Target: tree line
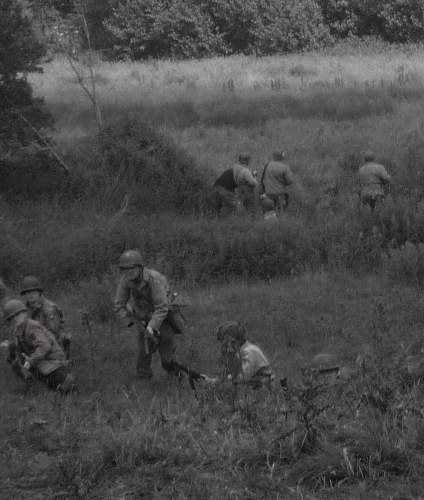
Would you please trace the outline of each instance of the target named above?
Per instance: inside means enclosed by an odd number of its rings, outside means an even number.
[[[68,26],[75,28],[75,9],[84,9],[92,37],[93,47],[115,59],[174,58],[204,57],[217,55],[244,54],[264,55],[318,48],[343,38],[373,36],[392,43],[419,42],[424,38],[424,3],[420,0],[107,0],[100,2],[93,0],[25,0],[32,7],[38,20],[44,11],[44,21],[49,18],[45,13],[54,10]]]

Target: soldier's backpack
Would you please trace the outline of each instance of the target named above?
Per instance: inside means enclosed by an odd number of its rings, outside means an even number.
[[[178,293],[174,292],[171,296],[171,300],[170,300],[167,318],[173,329],[175,334],[183,334],[187,327],[187,320],[183,313],[183,308],[187,306],[187,303],[181,299]]]

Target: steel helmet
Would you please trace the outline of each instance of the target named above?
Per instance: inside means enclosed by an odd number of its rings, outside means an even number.
[[[369,150],[364,153],[364,160],[367,162],[371,162],[375,160],[375,153],[372,151]]]
[[[273,160],[276,161],[282,161],[284,159],[285,155],[284,151],[280,150],[275,150],[273,153]]]
[[[32,275],[29,275],[24,277],[21,283],[20,292],[21,295],[27,292],[34,291],[38,291],[41,293],[43,290],[41,284],[39,280],[36,276]]]
[[[330,353],[323,352],[325,353],[320,353],[314,356],[311,363],[311,368],[313,371],[322,372],[337,370],[340,368],[340,364],[336,356]]]
[[[248,165],[251,159],[251,156],[247,153],[243,152],[245,153],[240,153],[238,158],[239,162],[243,164]]]
[[[122,254],[119,259],[119,267],[123,269],[129,269],[133,268],[137,266],[143,266],[143,260],[141,255],[139,251],[134,249],[132,250],[128,250],[123,253]]]
[[[264,196],[261,200],[261,205],[264,211],[268,212],[269,211],[274,210],[275,206],[274,205],[274,201],[270,198],[268,196]]]
[[[13,299],[10,300],[5,303],[4,308],[4,315],[5,319],[9,321],[10,320],[18,314],[22,312],[26,312],[27,308],[22,301]]]
[[[247,336],[246,330],[244,326],[235,321],[228,321],[219,326],[216,332],[217,337],[218,341],[222,341],[228,336],[232,337],[241,343],[245,343]]]

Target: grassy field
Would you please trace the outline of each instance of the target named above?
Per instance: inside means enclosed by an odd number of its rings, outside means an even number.
[[[84,286],[58,298],[65,304],[68,320],[76,332],[74,346],[75,368],[80,380],[81,392],[64,399],[37,388],[27,394],[6,369],[1,381],[3,418],[0,482],[5,498],[96,498],[218,499],[275,498],[312,499],[419,498],[422,490],[422,416],[416,413],[423,396],[420,386],[401,385],[402,373],[396,370],[404,348],[419,337],[423,327],[422,298],[415,289],[397,288],[391,290],[376,278],[356,280],[344,275],[320,274],[282,282],[249,285],[242,283],[193,292],[189,315],[192,323],[188,335],[179,338],[179,358],[212,374],[218,372],[219,348],[213,334],[218,323],[229,318],[242,318],[247,324],[251,338],[268,352],[278,376],[289,376],[289,391],[249,392],[222,387],[213,390],[198,385],[196,397],[185,380],[180,384],[167,378],[155,364],[155,380],[148,386],[134,380],[134,331],[119,331],[114,324],[96,324],[94,332],[95,366],[91,366],[86,336],[81,332],[77,311],[85,307]],[[302,371],[313,354],[325,349],[338,353],[344,365],[354,369],[359,353],[370,363],[348,383],[332,388],[312,387],[302,382]],[[308,409],[315,439],[303,447],[298,442],[313,438],[305,431],[302,415]],[[352,409],[366,389],[368,395],[385,396],[381,407],[370,398],[357,410]],[[107,279],[103,285],[112,295],[112,283]]]
[[[298,180],[288,214],[275,226],[244,218],[223,222],[212,218],[184,217],[168,214],[146,217],[130,211],[114,224],[112,215],[81,204],[11,207],[1,204],[3,241],[0,251],[12,287],[21,274],[38,272],[47,284],[47,290],[63,307],[74,336],[74,365],[81,391],[64,399],[37,387],[27,393],[3,362],[0,403],[2,411],[0,485],[4,498],[177,499],[401,499],[424,498],[424,430],[422,385],[411,380],[405,367],[406,356],[420,353],[424,321],[421,289],[424,279],[424,242],[424,208],[422,204],[424,61],[420,47],[339,48],[326,52],[264,58],[237,57],[188,62],[98,63],[95,70],[100,103],[107,124],[131,114],[151,120],[193,157],[206,178],[211,179],[228,165],[242,148],[253,154],[253,167],[261,167],[276,146],[285,148]],[[269,354],[277,376],[289,378],[289,390],[248,392],[230,387],[207,388],[199,385],[195,395],[187,383],[167,379],[156,362],[154,382],[146,386],[134,379],[136,332],[119,330],[110,310],[116,279],[112,269],[122,249],[139,245],[151,266],[167,273],[190,298],[190,331],[178,339],[179,359],[210,374],[217,374],[219,349],[213,333],[220,322],[230,319],[244,320],[252,338]],[[53,135],[60,153],[83,169],[88,148],[79,146],[95,133],[93,114],[65,60],[46,63],[44,74],[29,75],[36,94],[44,97],[57,122]],[[397,184],[402,186],[375,218],[357,210],[352,175],[362,152],[370,147],[387,164]],[[302,372],[313,355],[327,349],[337,354],[352,376],[333,387],[316,385]],[[94,334],[94,367],[91,361],[88,337],[79,323],[81,310],[90,311]],[[341,187],[336,198],[326,199],[327,187]]]

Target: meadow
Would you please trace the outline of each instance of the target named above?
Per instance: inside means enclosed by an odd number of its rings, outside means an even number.
[[[6,498],[297,499],[423,499],[424,484],[422,388],[408,373],[408,355],[420,359],[424,321],[421,289],[424,282],[424,207],[422,203],[424,61],[421,47],[392,47],[361,44],[312,53],[263,58],[237,57],[197,61],[129,63],[96,62],[96,84],[105,123],[114,123],[130,116],[150,121],[191,157],[206,185],[244,149],[252,154],[254,167],[261,168],[276,146],[284,148],[297,179],[288,213],[274,224],[268,224],[259,216],[220,220],[207,213],[146,213],[131,204],[123,212],[87,199],[28,203],[13,207],[1,200],[3,243],[0,249],[0,272],[14,290],[23,274],[38,273],[46,285],[46,293],[63,306],[70,330],[74,332],[73,357],[81,391],[64,399],[37,387],[27,392],[3,364],[0,404],[2,410],[0,484]],[[150,266],[168,274],[175,288],[188,297],[189,331],[177,341],[181,360],[210,374],[219,374],[219,347],[213,332],[222,320],[244,320],[252,340],[259,343],[270,357],[277,377],[288,376],[288,390],[246,392],[243,388],[198,386],[194,394],[187,381],[169,380],[155,364],[155,381],[145,386],[134,378],[135,332],[118,329],[111,310],[119,252],[130,247],[139,247]],[[29,75],[36,95],[43,96],[57,123],[51,134],[61,154],[78,173],[93,167],[90,145],[97,132],[93,112],[65,60],[46,62],[44,74]],[[364,149],[373,148],[392,173],[396,185],[384,206],[375,214],[359,210],[354,177]],[[332,388],[315,383],[305,370],[313,355],[327,349],[337,354],[350,375]],[[80,320],[80,311],[89,311],[93,327],[93,352]]]

